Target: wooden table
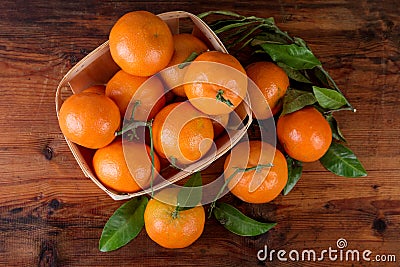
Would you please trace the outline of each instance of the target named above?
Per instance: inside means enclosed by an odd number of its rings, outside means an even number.
[[[400,103],[399,99],[400,67],[400,4],[397,0],[374,1],[228,1],[193,3],[189,1],[171,2],[81,1],[21,1],[3,0],[0,5],[0,84],[1,88],[0,109],[0,266],[132,266],[136,265],[229,266],[400,266]],[[182,250],[166,250],[152,242],[143,230],[133,242],[121,249],[110,253],[99,253],[98,241],[105,223],[109,217],[122,203],[114,201],[83,175],[64,140],[57,122],[54,100],[56,86],[65,73],[89,52],[107,40],[110,28],[121,15],[129,11],[142,9],[158,13],[174,10],[185,10],[196,14],[208,10],[224,9],[262,17],[274,16],[278,25],[291,34],[305,39],[344,92],[348,99],[357,109],[357,113],[341,112],[337,118],[350,147],[363,163],[369,174],[367,178],[349,179],[338,177],[325,170],[318,162],[305,165],[302,179],[290,194],[263,205],[246,204],[231,196],[224,198],[246,214],[260,220],[278,222],[278,226],[266,234],[254,238],[234,236],[213,219],[207,221],[203,235],[194,245]],[[372,251],[371,260],[376,255],[396,255],[396,263],[332,261],[327,258],[321,262],[283,262],[274,257],[274,262],[257,260],[257,252],[265,248],[289,251],[336,249],[339,238],[347,239],[347,250]]]

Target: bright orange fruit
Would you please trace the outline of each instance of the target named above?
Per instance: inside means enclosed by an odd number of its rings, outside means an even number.
[[[177,195],[178,191],[172,188],[168,188],[161,191],[152,199],[147,204],[144,215],[145,228],[147,233],[151,239],[162,247],[174,249],[175,248],[184,248],[195,242],[201,235],[203,231],[205,223],[205,212],[203,207],[199,205],[193,208],[182,211],[176,212]]]
[[[286,92],[289,85],[289,79],[287,75],[284,70],[275,64],[271,62],[261,61],[263,62],[256,62],[249,65],[246,69],[247,74],[250,79],[255,83],[261,92],[273,114],[274,115],[279,111],[282,106],[282,99]],[[259,119],[266,119],[270,117],[271,113],[265,111],[265,102],[263,102],[258,99],[256,99],[250,95],[251,106],[255,116]]]
[[[246,168],[256,167],[258,165],[266,165],[272,163],[273,167],[265,167],[258,170],[251,170],[244,172],[238,172],[229,182],[228,187],[233,194],[245,202],[254,203],[266,203],[276,198],[286,185],[288,178],[288,169],[286,160],[282,153],[269,144],[257,140],[239,143],[233,148],[231,153],[226,158],[224,166],[224,176],[226,180],[233,175],[237,167]]]
[[[94,85],[82,91],[83,92],[91,92],[101,94],[105,94],[105,86],[103,85]]]
[[[185,93],[191,104],[204,113],[211,115],[217,115],[229,113],[241,103],[247,92],[247,76],[245,70],[237,59],[231,55],[217,51],[209,51],[203,53],[199,56],[189,65],[184,78],[185,82],[184,88]]]
[[[146,121],[153,118],[158,111],[165,105],[164,88],[162,83],[159,78],[155,77],[150,77],[152,78],[131,75],[122,70],[120,70],[113,76],[107,84],[105,94],[113,100],[118,106],[122,117],[124,117],[130,103],[132,103],[128,111],[128,116],[130,117],[134,103],[130,102],[141,101],[135,109],[134,120]]]
[[[332,132],[329,124],[320,112],[313,107],[309,106],[289,114],[284,115],[279,118],[277,124],[277,136],[280,142],[289,156],[297,160],[304,162],[312,162],[320,159],[326,152],[330,146],[332,139]]]
[[[150,152],[150,148],[148,146],[141,143],[129,142],[125,142],[123,148],[121,139],[114,140],[114,142],[107,146],[97,150],[93,158],[93,167],[98,178],[106,187],[116,191],[129,193],[138,191],[146,188],[149,186],[152,176]],[[160,171],[160,163],[157,155],[154,153],[154,176]]]
[[[199,39],[193,35],[184,33],[182,34],[177,34],[173,35],[174,45],[174,53],[172,58],[165,70],[161,71],[161,76],[165,83],[168,88],[172,88],[172,91],[177,95],[182,97],[186,97],[184,90],[183,84],[184,80],[184,76],[187,68],[180,68],[179,64],[183,63],[192,53],[200,54],[208,49],[206,45]]]
[[[119,128],[121,120],[118,107],[111,99],[104,95],[92,92],[83,92],[70,96],[62,105],[59,112],[59,124],[63,134],[66,138],[75,143],[82,146],[93,149],[104,147],[113,141],[115,137],[115,133]]]
[[[153,123],[153,132],[154,148],[160,156],[180,164],[189,164],[198,160],[208,152],[212,146],[214,134],[212,122],[207,116],[196,109],[188,102],[178,102],[165,106],[155,117]]]
[[[109,39],[109,45],[111,54],[113,59],[123,70],[132,75],[141,76],[150,76],[165,68],[171,59],[174,49],[172,34],[167,24],[157,16],[147,11],[133,11],[124,15],[115,23],[110,32]]]

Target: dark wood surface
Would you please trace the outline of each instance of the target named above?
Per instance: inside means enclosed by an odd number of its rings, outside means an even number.
[[[203,266],[400,266],[400,88],[400,4],[397,0],[374,1],[346,1],[338,0],[316,1],[220,1],[212,3],[205,1],[194,3],[190,1],[140,1],[136,2],[116,1],[18,1],[2,0],[0,4],[0,115],[0,266],[155,266],[160,265]],[[185,10],[196,14],[208,10],[224,9],[264,17],[273,16],[281,28],[306,40],[353,105],[357,108],[357,113],[345,112],[338,114],[337,118],[351,148],[363,163],[369,174],[367,178],[349,179],[334,176],[317,163],[305,164],[303,178],[290,194],[263,205],[248,205],[228,195],[225,199],[250,216],[261,220],[278,222],[278,226],[266,234],[254,238],[234,236],[213,219],[207,221],[203,235],[194,245],[182,250],[166,250],[152,242],[144,231],[132,242],[120,250],[109,253],[98,252],[98,241],[105,223],[109,217],[122,203],[114,201],[83,175],[68,148],[59,129],[55,111],[55,89],[65,73],[89,52],[107,40],[110,27],[125,12],[141,9],[158,13],[175,10]],[[335,247],[338,238],[346,238],[349,249],[371,250],[374,254],[396,255],[396,263],[330,261],[326,258],[323,262],[302,262],[258,261],[256,253],[266,245],[270,249],[299,250],[308,249],[321,250]],[[207,171],[208,175],[219,175],[220,167]]]

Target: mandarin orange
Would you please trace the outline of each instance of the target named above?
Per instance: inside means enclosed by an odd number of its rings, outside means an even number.
[[[213,115],[217,115],[229,113],[241,103],[247,92],[247,76],[245,70],[237,59],[231,55],[217,51],[209,51],[201,54],[189,65],[184,78],[185,83],[184,87],[186,96],[192,104],[194,106],[205,114]]]
[[[94,85],[82,91],[83,92],[91,92],[101,94],[105,94],[105,88],[107,88],[103,85]]]
[[[225,179],[231,179],[228,185],[231,192],[243,201],[251,203],[266,203],[276,198],[286,185],[288,178],[288,169],[286,160],[282,153],[269,144],[258,140],[254,140],[247,142],[241,142],[235,146],[225,160],[224,169],[224,175]],[[233,176],[238,167],[243,169],[250,168],[254,168],[262,165],[266,166],[258,169],[253,169],[243,172],[239,172]],[[269,164],[272,164],[272,167],[265,167]]]
[[[151,78],[131,75],[122,70],[120,70],[113,76],[107,84],[105,94],[113,100],[118,106],[122,117],[124,117],[127,110],[128,109],[128,116],[131,118],[132,109],[134,105],[132,102],[138,101],[140,102],[135,108],[134,120],[146,121],[153,118],[158,111],[165,105],[164,88],[160,79],[155,76]],[[131,102],[130,108],[127,108]]]
[[[214,135],[212,121],[207,116],[196,109],[188,102],[177,102],[166,106],[155,116],[153,123],[153,132],[154,148],[161,157],[174,161],[178,164],[189,164],[198,160],[208,152],[212,146]]]
[[[199,205],[193,208],[182,211],[176,211],[177,199],[178,190],[173,188],[167,188],[156,194],[154,198],[149,201],[145,209],[144,218],[145,228],[147,233],[151,239],[162,247],[174,249],[177,248],[184,248],[195,242],[201,235],[204,229],[205,221],[205,212],[203,207]]]
[[[149,156],[150,150],[148,146],[141,143],[129,142],[125,142],[123,147],[121,139],[117,139],[109,145],[96,151],[93,157],[93,167],[98,178],[107,188],[117,191],[117,192],[128,193],[136,192],[149,186],[152,175],[152,165],[150,155]],[[154,153],[154,174],[156,175],[160,169],[160,163],[157,155]]]
[[[200,54],[208,49],[206,45],[199,39],[193,35],[184,33],[182,34],[177,34],[173,35],[174,45],[174,52],[173,56],[171,60],[165,69],[161,72],[161,76],[165,83],[168,88],[172,88],[172,91],[177,95],[182,97],[186,97],[184,90],[183,84],[184,80],[184,76],[187,68],[182,68],[179,64],[183,63],[192,53]]]
[[[261,61],[263,62],[256,62],[249,65],[246,70],[248,76],[258,87],[270,108],[272,113],[265,111],[265,102],[261,101],[255,97],[251,98],[256,94],[250,95],[250,99],[252,108],[254,115],[257,119],[265,119],[269,118],[272,114],[274,115],[279,111],[282,106],[282,99],[286,92],[289,85],[289,79],[287,75],[284,70],[277,65],[271,62]]]
[[[110,32],[109,39],[109,45],[111,54],[113,59],[123,70],[132,75],[141,76],[150,76],[165,68],[171,59],[174,49],[172,34],[167,24],[157,16],[147,11],[133,11],[124,15],[115,23]]]
[[[111,99],[104,95],[92,92],[83,92],[70,96],[62,105],[59,112],[59,124],[63,134],[66,138],[75,143],[82,146],[93,149],[104,147],[113,141],[115,137],[115,133],[118,129],[120,127],[121,119],[118,107]]]
[[[313,107],[309,106],[289,114],[284,115],[279,118],[277,124],[277,136],[284,149],[289,156],[297,160],[304,162],[312,162],[321,158],[326,152],[330,146],[332,139],[332,132],[329,124],[320,112]]]

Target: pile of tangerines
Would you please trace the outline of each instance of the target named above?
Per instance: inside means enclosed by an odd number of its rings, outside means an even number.
[[[98,179],[107,187],[117,192],[126,193],[135,192],[149,187],[153,170],[159,172],[164,161],[173,159],[177,165],[182,166],[196,162],[212,147],[212,140],[221,134],[229,119],[230,112],[238,108],[246,94],[246,86],[241,86],[240,76],[231,77],[221,74],[220,80],[226,87],[209,83],[188,83],[177,86],[186,77],[193,79],[215,75],[212,69],[200,69],[190,63],[183,68],[173,67],[185,62],[192,55],[198,56],[191,62],[203,62],[220,63],[233,69],[252,80],[258,87],[274,114],[280,111],[282,99],[289,85],[288,75],[279,67],[272,62],[256,62],[244,68],[238,60],[229,54],[211,50],[204,42],[190,34],[172,34],[166,23],[154,14],[144,11],[135,11],[123,15],[112,28],[109,37],[109,47],[113,59],[121,69],[104,85],[95,85],[71,96],[63,104],[59,113],[60,128],[67,139],[81,146],[96,150],[92,163]],[[228,184],[230,191],[239,198],[250,203],[266,203],[277,197],[288,181],[288,169],[284,153],[302,162],[316,161],[328,150],[332,137],[330,126],[321,113],[312,107],[307,107],[298,111],[279,117],[277,124],[277,136],[284,151],[276,150],[272,161],[267,157],[275,148],[261,141],[249,141],[250,157],[232,160],[230,154],[225,158],[224,177],[230,177],[240,163],[235,161],[244,159],[246,168],[264,164],[273,164],[268,168],[244,172]],[[205,213],[201,205],[176,213],[174,207],[156,199],[151,199],[147,205],[144,216],[145,227],[149,237],[162,246],[169,248],[186,247],[198,239],[204,229]],[[149,145],[132,141],[122,147],[122,137],[117,134],[123,132],[123,120],[127,118],[134,122],[142,122],[141,127],[151,123],[154,152]],[[249,193],[249,185],[255,176],[261,176],[263,183],[255,190]],[[157,194],[169,194],[171,198],[176,198],[177,191],[165,189]],[[240,151],[244,145],[240,143],[232,149]],[[127,167],[127,160],[135,163]],[[161,71],[161,75],[153,76]],[[171,89],[172,93],[164,93]]]

